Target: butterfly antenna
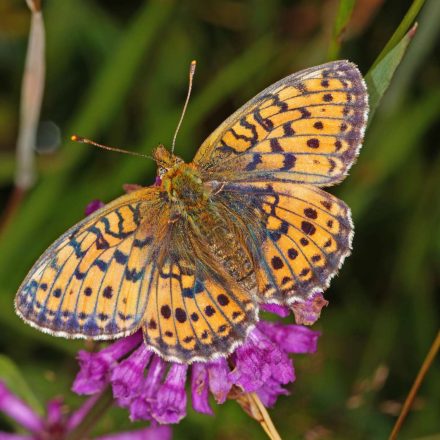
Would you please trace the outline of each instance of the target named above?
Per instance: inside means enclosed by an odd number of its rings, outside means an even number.
[[[107,150],[122,153],[140,157],[151,159],[155,161],[155,159],[151,156],[136,152],[130,151],[115,147],[104,145],[91,140],[86,138],[75,135],[71,135],[71,140],[77,142],[91,145]]]
[[[181,116],[174,134],[171,151],[173,154],[175,145],[177,135],[183,120],[186,111],[190,96],[192,88],[193,79],[195,71],[196,66],[196,62],[197,61],[193,60],[190,65],[189,74],[189,82],[188,91],[186,99]]]

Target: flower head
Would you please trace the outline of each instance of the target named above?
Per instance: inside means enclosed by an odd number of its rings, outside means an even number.
[[[32,435],[26,435],[0,432],[0,439],[20,440],[21,439],[37,440],[50,439],[60,439],[64,438],[80,424],[88,413],[99,397],[99,393],[90,398],[77,410],[69,414],[64,413],[62,399],[56,398],[48,402],[44,416],[40,416],[26,403],[10,391],[2,381],[0,381],[0,411],[16,421]],[[135,440],[139,439],[154,440],[171,440],[171,429],[167,426],[155,427],[157,426],[151,426],[146,429],[97,437],[97,440]]]
[[[166,362],[147,348],[143,341],[141,331],[118,341],[96,353],[79,352],[80,370],[73,386],[74,391],[81,394],[92,395],[110,385],[118,405],[127,408],[132,420],[151,420],[162,424],[177,423],[186,415],[187,399],[186,383],[190,383],[191,402],[194,409],[200,413],[212,414],[209,398],[210,393],[218,404],[224,403],[233,387],[246,393],[257,392],[264,404],[270,406],[274,404],[279,396],[288,394],[285,386],[295,380],[294,366],[289,354],[310,353],[315,352],[319,333],[302,326],[260,321],[249,335],[244,344],[236,349],[227,359],[223,358],[204,363],[196,362],[189,366],[171,362]]]

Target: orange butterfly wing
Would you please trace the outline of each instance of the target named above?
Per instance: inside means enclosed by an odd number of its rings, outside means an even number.
[[[211,180],[232,181],[278,180],[299,183],[307,183],[319,186],[329,186],[343,179],[354,161],[361,145],[367,120],[368,106],[366,88],[363,78],[355,65],[346,61],[336,61],[299,72],[285,78],[264,90],[231,116],[207,138],[193,160],[207,175]]]
[[[141,324],[147,301],[146,286],[151,275],[151,259],[157,239],[160,239],[160,232],[155,221],[160,221],[160,215],[164,215],[163,208],[157,199],[158,189],[151,186],[122,196],[77,224],[60,237],[42,256],[35,264],[22,284],[17,294],[15,303],[18,314],[30,324],[44,331],[58,336],[108,339],[127,335],[135,331]]]
[[[158,186],[139,190],[119,198],[74,226],[56,241],[36,263],[22,284],[16,296],[16,310],[23,319],[35,327],[52,335],[76,338],[111,339],[126,336],[142,327],[147,345],[166,359],[186,363],[214,358],[229,353],[238,343],[242,342],[257,319],[257,309],[254,300],[236,284],[194,258],[197,249],[191,249],[190,241],[183,241],[181,233],[176,235],[170,217],[170,205],[160,202]],[[184,235],[188,237],[192,233],[188,229]]]
[[[259,298],[263,302],[286,304],[304,300],[317,291],[321,291],[328,287],[331,278],[335,275],[350,251],[353,232],[353,228],[349,209],[346,204],[335,197],[316,187],[282,182],[259,182],[249,183],[227,183],[222,190],[222,197],[229,197],[234,194],[246,195],[248,205],[254,206],[255,217],[260,219],[260,225],[255,228],[255,222],[247,221],[250,245],[256,255],[257,266],[256,271]]]
[[[152,278],[143,328],[145,343],[168,360],[188,363],[212,359],[229,354],[238,344],[242,343],[246,336],[257,320],[257,309],[253,298],[236,285],[190,257],[185,257],[171,250],[160,267],[157,267]]]
[[[336,61],[299,72],[285,78],[266,89],[246,104],[223,123],[205,141],[193,161],[205,172],[204,177],[218,191],[217,202],[231,206],[231,200],[241,200],[233,206],[237,217],[249,216],[249,205],[261,221],[257,227],[253,221],[246,221],[257,263],[258,295],[262,301],[287,304],[308,299],[314,292],[325,289],[350,251],[353,228],[349,208],[341,201],[316,187],[333,185],[344,178],[355,159],[361,146],[367,121],[368,97],[364,81],[356,66],[346,61]]]

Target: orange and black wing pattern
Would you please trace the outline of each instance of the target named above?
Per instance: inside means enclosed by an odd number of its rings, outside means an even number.
[[[219,203],[232,207],[238,219],[245,217],[251,219],[249,212],[253,210],[260,223],[246,221],[250,244],[255,254],[258,294],[261,301],[288,304],[307,299],[315,292],[325,289],[350,251],[353,232],[350,210],[344,202],[318,188],[332,185],[342,180],[355,160],[362,143],[368,115],[368,96],[363,78],[355,65],[346,61],[336,61],[299,72],[285,78],[266,89],[246,104],[223,123],[208,137],[193,161],[203,170],[205,179],[217,189]]]
[[[36,263],[22,284],[16,296],[16,309],[19,315],[32,325],[50,334],[73,338],[111,339],[131,334],[140,327],[147,303],[146,287],[152,275],[152,261],[160,232],[154,225],[161,215],[166,215],[157,198],[157,188],[151,187],[142,189],[121,197],[85,219],[63,234],[43,255]]]
[[[171,250],[160,266],[156,267],[148,289],[149,293],[143,329],[146,344],[166,359],[175,361],[188,363],[223,357],[230,353],[237,345],[241,344],[257,320],[257,308],[254,299],[237,285],[211,270],[198,261],[174,251],[173,245]]]
[[[195,156],[194,162],[206,173],[206,178],[221,181],[238,181],[275,180],[288,182],[312,184],[318,186],[330,186],[342,180],[355,160],[362,142],[367,120],[368,100],[365,83],[357,67],[348,61],[337,61],[304,70],[287,77],[267,88],[232,115],[207,138]]]
[[[231,205],[231,199],[238,198],[242,201],[234,206],[238,216],[246,216],[249,248],[255,253],[258,298],[262,303],[290,304],[307,299],[314,293],[326,289],[331,279],[337,272],[346,257],[350,252],[353,233],[350,211],[346,204],[330,194],[317,187],[274,181],[275,182],[233,183],[226,184],[219,195],[222,202]]]

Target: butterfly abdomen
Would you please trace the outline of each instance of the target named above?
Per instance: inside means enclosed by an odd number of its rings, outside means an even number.
[[[234,279],[239,284],[248,292],[253,292],[256,287],[256,281],[254,269],[254,264],[243,237],[243,233],[238,226],[233,223],[229,217],[221,214],[221,210],[217,210],[214,203],[213,209],[205,212],[199,217],[197,225],[198,233],[204,239],[211,257],[216,263],[221,265],[228,275]]]

